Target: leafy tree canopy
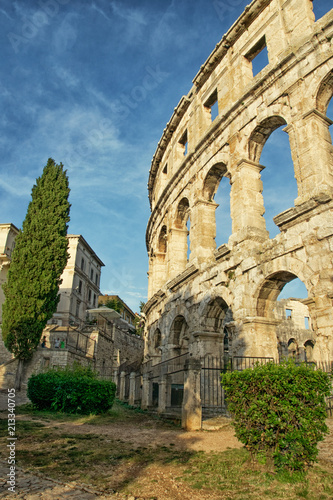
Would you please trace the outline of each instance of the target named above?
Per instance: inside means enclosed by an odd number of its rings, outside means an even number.
[[[29,205],[22,229],[17,236],[7,282],[3,287],[5,295],[5,301],[2,314],[3,318],[2,331],[4,342],[8,350],[21,360],[29,359],[38,345],[45,325],[55,312],[59,301],[58,293],[61,282],[61,275],[68,259],[68,241],[66,237],[69,219],[70,205],[68,201],[69,191],[68,178],[62,164],[58,165],[50,157],[44,169],[42,176],[38,178],[32,189],[32,199]]]
[[[110,308],[119,313],[121,313],[124,309],[124,307],[121,301],[117,298],[112,298],[114,299],[109,299],[106,301],[102,303],[100,303],[98,307],[102,307],[102,306]]]

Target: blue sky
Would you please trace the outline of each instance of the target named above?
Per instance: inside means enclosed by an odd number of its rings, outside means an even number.
[[[11,222],[20,227],[25,216],[33,184],[50,156],[67,167],[71,190],[70,201],[72,205],[69,233],[82,234],[105,264],[102,272],[101,293],[117,293],[133,309],[138,311],[139,301],[146,301],[148,264],[145,243],[145,231],[150,212],[147,191],[147,182],[151,159],[164,128],[181,96],[188,93],[193,78],[214,47],[249,2],[241,0],[210,1],[202,0],[163,1],[55,0],[0,0],[0,36],[1,40],[0,85],[1,114],[0,119],[0,200],[1,222]],[[329,9],[330,0],[316,0],[318,18]],[[274,215],[279,212],[273,202],[270,210]],[[281,140],[276,131],[275,143]],[[267,193],[272,189],[267,183]]]

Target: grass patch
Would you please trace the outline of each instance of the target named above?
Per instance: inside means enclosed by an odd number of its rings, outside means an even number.
[[[276,474],[272,466],[264,460],[254,461],[245,449],[231,449],[219,453],[213,452],[209,453],[180,449],[177,431],[174,426],[141,412],[137,412],[116,403],[106,415],[90,416],[57,414],[46,412],[38,412],[27,406],[20,409],[20,413],[26,420],[17,420],[17,451],[16,456],[19,466],[31,471],[38,471],[56,479],[91,484],[97,489],[109,492],[118,491],[138,497],[152,498],[176,484],[178,493],[184,492],[184,498],[188,498],[190,489],[193,500],[211,497],[235,500],[257,500],[284,499],[329,500],[333,499],[333,464],[323,462],[311,468],[306,476],[300,475]],[[157,434],[166,431],[176,433],[163,444],[152,446],[149,441],[138,447],[128,434],[129,424],[143,431],[153,424]],[[6,448],[8,432],[6,419],[0,420],[0,451],[2,458],[6,459]],[[109,431],[117,423],[118,434],[114,435]],[[101,430],[98,434],[91,424],[101,425]],[[124,433],[119,435],[122,424],[124,424]],[[156,492],[153,488],[160,488],[160,492]]]

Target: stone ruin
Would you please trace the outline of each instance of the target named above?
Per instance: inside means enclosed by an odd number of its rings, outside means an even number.
[[[311,0],[253,0],[219,43],[195,76],[191,90],[180,100],[163,132],[152,161],[148,185],[151,213],[147,228],[146,239],[149,258],[149,282],[148,301],[145,306],[145,354],[141,400],[142,408],[156,407],[160,413],[176,410],[182,413],[183,426],[188,429],[201,428],[202,411],[223,406],[223,392],[219,395],[221,365],[232,362],[235,369],[292,355],[328,367],[333,361],[333,271],[332,266],[333,234],[332,201],[333,189],[333,150],[329,127],[333,123],[326,115],[329,102],[333,94],[333,9],[316,21]],[[265,168],[260,162],[263,147],[272,133],[282,125],[288,135],[298,192],[293,206],[273,217],[280,233],[271,239],[266,228],[261,172]],[[230,181],[230,212],[233,232],[226,243],[216,248],[215,194],[224,176]],[[284,316],[291,302],[279,303],[277,299],[284,285],[297,278],[302,281],[308,291],[308,299],[293,302],[299,319]],[[255,75],[252,64],[257,55],[267,50],[268,64]],[[131,401],[136,399],[132,390]]]

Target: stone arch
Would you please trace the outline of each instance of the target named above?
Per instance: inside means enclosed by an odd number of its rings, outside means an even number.
[[[222,332],[222,325],[226,317],[229,308],[226,302],[221,297],[217,296],[210,301],[206,306],[206,313],[203,319],[205,326],[205,330],[215,332]]]
[[[328,105],[333,95],[333,68],[323,79],[320,84],[317,92],[316,99],[316,108],[322,113],[326,115]]]
[[[167,226],[165,225],[163,225],[160,232],[158,240],[158,252],[165,254],[166,254],[167,250]]]
[[[313,351],[315,342],[312,340],[307,340],[304,344],[305,361],[310,362],[314,361],[313,360]]]
[[[286,270],[282,270],[273,273],[267,277],[265,279],[261,286],[257,299],[257,316],[265,317],[269,317],[272,315],[274,304],[283,288],[286,284],[295,279],[299,277],[296,274]]]
[[[157,328],[153,334],[153,347],[156,352],[161,346],[162,341],[162,337],[161,332],[159,328]]]
[[[169,342],[173,347],[174,351],[175,349],[175,354],[180,353],[187,352],[188,348],[189,340],[189,330],[188,325],[183,315],[177,315],[174,319],[171,326],[169,338]]]
[[[288,341],[288,357],[291,357],[295,359],[298,357],[299,351],[299,347],[297,342],[295,338],[290,338]]]
[[[204,200],[209,201],[213,200],[218,188],[220,182],[223,176],[225,176],[227,172],[227,166],[223,163],[217,163],[211,167],[206,176],[203,184],[203,188],[202,195]]]
[[[264,146],[270,135],[278,128],[283,125],[287,125],[286,121],[283,117],[278,115],[274,115],[266,118],[258,124],[252,132],[248,144],[248,151],[249,159],[255,163],[259,163],[261,154]]]
[[[269,294],[269,300],[276,300],[284,285],[291,281],[293,279],[299,278],[304,284],[307,289],[309,298],[311,295],[311,290],[309,285],[311,285],[314,272],[307,264],[295,257],[290,257],[286,258],[282,256],[275,259],[263,266],[261,270],[263,278],[252,294],[254,298],[256,311],[252,313],[263,316],[257,312],[261,307],[259,304],[260,300],[266,300],[267,295]],[[279,276],[281,280],[280,285],[280,291],[275,287],[278,285],[273,283]],[[284,275],[284,280],[282,279]]]
[[[175,217],[175,226],[180,229],[182,229],[186,228],[186,224],[190,215],[190,207],[188,198],[184,197],[185,198],[182,198],[178,204]]]

